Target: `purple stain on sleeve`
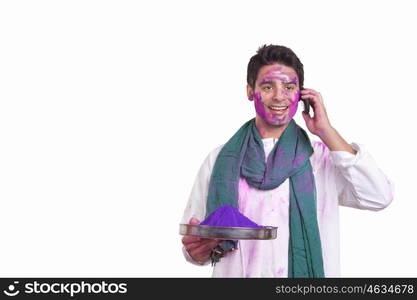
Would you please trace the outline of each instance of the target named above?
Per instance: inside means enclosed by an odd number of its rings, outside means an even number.
[[[204,221],[199,224],[202,225],[210,226],[229,227],[236,227],[257,228],[262,228],[265,226],[261,226],[252,221],[248,218],[239,212],[237,208],[227,205],[223,205],[225,206],[221,206],[210,214]]]

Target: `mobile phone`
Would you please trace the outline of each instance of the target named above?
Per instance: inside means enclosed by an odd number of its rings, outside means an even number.
[[[304,110],[302,110],[308,114],[309,114],[310,110],[310,103],[308,99],[301,99],[301,98],[299,99],[303,102],[304,108]]]
[[[309,114],[310,108],[310,103],[308,99],[304,100],[303,98],[302,100],[304,105],[304,109],[303,111],[307,113],[308,114]]]

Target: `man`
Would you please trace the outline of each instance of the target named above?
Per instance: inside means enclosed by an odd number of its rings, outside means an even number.
[[[223,248],[224,242],[214,239],[208,239],[186,236],[182,239],[184,255],[189,262],[199,265],[207,265],[211,260],[213,249],[223,250],[221,260],[214,265],[213,277],[340,277],[339,248],[339,205],[362,209],[377,211],[389,205],[393,198],[393,185],[377,166],[363,145],[354,143],[348,144],[330,123],[320,93],[312,89],[303,89],[304,73],[302,64],[291,49],[282,46],[266,45],[258,49],[248,64],[247,83],[247,98],[254,103],[256,117],[244,124],[228,142],[212,151],[206,159],[200,169],[183,216],[183,223],[198,224],[210,213],[223,204],[237,207],[241,213],[258,224],[278,227],[278,237],[273,240],[242,240],[229,249]],[[300,100],[310,104],[314,115],[302,112],[308,130],[322,140],[310,143],[307,133],[293,121]]]

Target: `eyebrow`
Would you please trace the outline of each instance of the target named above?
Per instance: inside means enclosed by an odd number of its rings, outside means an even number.
[[[264,80],[266,79],[263,80],[259,83],[260,85],[265,84],[272,84],[275,82],[272,80]],[[287,84],[295,84],[296,86],[297,82],[298,81],[293,80],[285,82],[282,83]]]
[[[271,80],[263,80],[259,83],[260,85],[265,84],[271,84],[274,82]]]

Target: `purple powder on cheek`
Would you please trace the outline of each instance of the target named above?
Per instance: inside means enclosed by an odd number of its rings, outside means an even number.
[[[297,111],[298,107],[299,97],[298,92],[295,96],[294,100],[291,104],[289,108],[289,120],[291,120],[293,118]]]
[[[255,109],[257,113],[262,119],[266,119],[267,117],[267,116],[264,105],[262,102],[262,100],[261,96],[259,92],[255,92],[257,93],[254,93],[255,103]]]
[[[257,228],[262,228],[265,226],[261,226],[252,221],[248,218],[239,212],[237,208],[227,205],[223,205],[225,206],[221,206],[209,215],[207,217],[204,221],[199,224],[202,225],[212,226],[227,227],[236,227]]]
[[[300,100],[301,92],[299,89],[295,94],[294,101],[294,102],[298,102]]]

